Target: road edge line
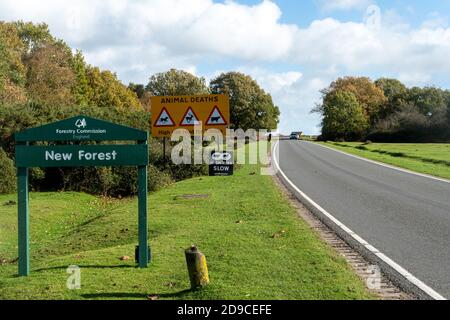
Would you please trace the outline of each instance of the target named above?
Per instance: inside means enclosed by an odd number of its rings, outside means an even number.
[[[445,178],[438,177],[423,173],[416,172],[408,169],[399,167],[389,164],[374,160],[355,155],[348,153],[344,151],[340,150],[324,145],[317,143],[306,141],[304,141],[336,152],[337,152],[354,158],[368,162],[374,164],[388,168],[402,172],[414,175],[431,179],[446,183],[450,183],[450,180]]]
[[[389,280],[405,291],[416,295],[419,299],[428,300],[447,300],[447,299],[413,275],[405,269],[370,244],[324,209],[296,186],[286,175],[281,169],[277,160],[275,149],[279,147],[279,140],[273,147],[273,155],[272,159],[275,164],[278,175],[281,180],[290,191],[315,215],[326,225],[331,229],[354,249],[370,262],[378,265]]]

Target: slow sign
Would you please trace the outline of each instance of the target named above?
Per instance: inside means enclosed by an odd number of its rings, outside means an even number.
[[[213,151],[211,154],[209,168],[209,176],[229,176],[233,175],[233,168],[234,160],[232,152],[219,152]]]

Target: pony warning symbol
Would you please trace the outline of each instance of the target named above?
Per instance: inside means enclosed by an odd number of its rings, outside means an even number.
[[[189,107],[182,119],[180,126],[193,126],[199,124],[200,122],[198,118],[195,114],[191,107]]]
[[[155,121],[154,126],[159,127],[170,127],[175,126],[175,124],[171,117],[165,108],[163,108],[160,114],[157,118],[156,123]]]
[[[226,125],[227,123],[225,119],[217,106],[214,106],[214,108],[211,113],[206,123],[208,125]]]
[[[152,126],[151,133],[153,137],[170,137],[175,130],[179,129],[183,129],[193,135],[199,134],[211,129],[215,129],[220,131],[225,135],[230,122],[230,117],[229,96],[225,94],[212,94],[208,95],[172,96],[155,96],[151,97],[151,124]]]

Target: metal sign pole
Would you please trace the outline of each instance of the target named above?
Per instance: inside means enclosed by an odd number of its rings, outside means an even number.
[[[166,168],[166,137],[164,137],[163,140],[163,156],[164,168]]]
[[[28,276],[30,271],[29,244],[29,215],[28,192],[28,168],[22,167],[17,168],[18,196],[18,232],[19,270],[19,276]]]
[[[139,243],[139,259],[138,263],[140,268],[146,268],[150,260],[149,252],[148,239],[148,226],[147,217],[148,213],[147,194],[148,189],[147,170],[148,166],[147,165],[143,166],[138,166],[138,221]],[[147,141],[142,141],[138,144],[147,144]]]

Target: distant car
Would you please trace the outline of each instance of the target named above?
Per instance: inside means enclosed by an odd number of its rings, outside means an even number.
[[[299,140],[300,138],[300,134],[296,132],[292,132],[290,136],[290,140]]]

